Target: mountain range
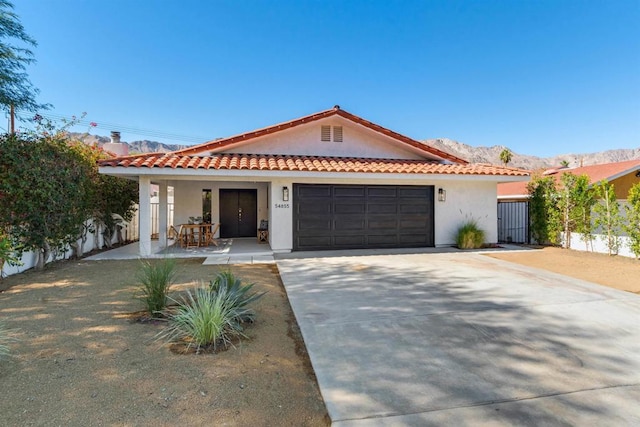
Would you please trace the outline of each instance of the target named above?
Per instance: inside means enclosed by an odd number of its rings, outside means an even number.
[[[571,153],[548,157],[540,157],[512,152],[512,158],[508,166],[532,170],[558,166],[565,162],[571,167],[617,162],[629,160],[640,159],[640,147],[632,149],[614,149],[593,153]],[[498,145],[490,147],[475,147],[453,140],[445,138],[428,139],[421,142],[440,150],[445,151],[473,163],[503,164],[500,160],[500,153],[508,147]],[[168,152],[187,147],[186,145],[166,144],[160,142],[147,140],[138,140],[130,142],[122,142],[128,145],[130,154],[158,152]],[[101,146],[111,141],[109,137],[76,133],[71,133],[72,137],[77,138],[88,144],[97,144]]]

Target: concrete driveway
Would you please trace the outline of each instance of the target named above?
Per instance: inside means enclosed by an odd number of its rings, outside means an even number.
[[[458,252],[362,256],[341,256],[276,260],[301,331],[324,399],[334,426],[475,425],[640,425],[640,297],[562,276],[485,257],[479,254]]]

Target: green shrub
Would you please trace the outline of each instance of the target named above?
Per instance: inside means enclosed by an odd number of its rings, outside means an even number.
[[[458,248],[463,249],[474,249],[481,248],[485,240],[485,234],[484,230],[480,229],[476,221],[474,220],[468,220],[457,229],[455,240]]]
[[[186,351],[194,346],[198,352],[203,348],[211,347],[215,350],[219,345],[228,346],[234,337],[243,336],[241,324],[236,320],[238,312],[229,306],[225,293],[211,292],[208,286],[199,286],[194,292],[188,291],[186,296],[181,301],[177,301],[177,309],[169,315],[169,326],[159,336],[169,341],[184,341],[187,345]]]
[[[187,345],[186,351],[193,347],[199,352],[203,348],[211,348],[215,351],[220,346],[225,347],[232,344],[233,338],[246,337],[243,333],[243,322],[253,322],[255,318],[255,311],[247,306],[263,296],[264,293],[251,292],[254,284],[245,285],[230,272],[221,272],[207,285],[201,285],[192,292],[188,291],[181,301],[177,301],[177,308],[172,312],[168,314],[169,326],[158,336],[168,341],[184,341]]]
[[[209,288],[211,292],[223,294],[227,305],[236,311],[237,321],[241,323],[254,320],[254,311],[246,309],[247,305],[257,300],[263,296],[265,292],[259,293],[251,292],[254,284],[243,285],[241,279],[235,277],[235,275],[229,271],[218,273],[214,279],[209,284]]]
[[[174,259],[165,258],[165,259],[154,261],[143,260],[137,275],[140,286],[141,295],[140,298],[151,315],[156,316],[160,315],[166,307],[168,294],[171,286],[175,278],[176,270],[176,263]]]

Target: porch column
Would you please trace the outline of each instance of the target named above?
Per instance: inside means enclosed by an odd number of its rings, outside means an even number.
[[[151,185],[150,178],[145,176],[140,176],[139,179],[139,255],[142,257],[151,256],[151,201],[150,197]]]
[[[167,247],[168,214],[168,186],[165,180],[159,183],[159,213],[158,211],[159,219],[159,245],[162,249]]]

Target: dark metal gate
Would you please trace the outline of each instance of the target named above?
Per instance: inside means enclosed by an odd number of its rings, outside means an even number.
[[[497,205],[498,227],[498,241],[501,243],[530,243],[529,232],[529,205],[527,201],[503,202],[499,201]]]

